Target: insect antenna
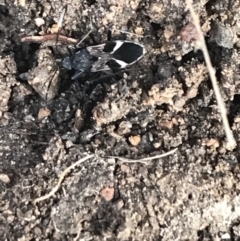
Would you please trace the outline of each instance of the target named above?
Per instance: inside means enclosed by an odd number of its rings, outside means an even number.
[[[79,48],[81,43],[92,33],[93,30],[92,25],[91,23],[90,28],[90,29],[86,35],[77,43],[76,48]]]

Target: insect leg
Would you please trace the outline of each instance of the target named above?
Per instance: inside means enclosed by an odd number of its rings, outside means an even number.
[[[110,30],[108,30],[107,35],[107,41],[111,41],[112,39],[112,31]]]
[[[84,71],[80,70],[78,71],[76,71],[74,75],[73,75],[71,79],[74,80],[78,78]]]

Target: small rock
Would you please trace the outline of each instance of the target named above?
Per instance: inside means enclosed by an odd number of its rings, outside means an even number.
[[[171,120],[161,120],[159,123],[159,125],[160,127],[169,129],[169,130],[173,128],[173,121]]]
[[[180,31],[180,36],[182,40],[188,42],[196,40],[200,40],[199,35],[196,29],[194,24],[193,23],[189,23],[189,24],[182,28],[181,33]]]
[[[45,2],[44,4],[43,2],[44,11],[42,15],[44,17],[45,17],[50,14],[50,12],[52,7],[50,3],[49,2]]]
[[[224,240],[222,239],[226,240],[224,239],[229,239],[230,241],[231,237],[229,234],[230,233],[224,233],[223,235],[222,233],[221,239]]]
[[[36,121],[35,120],[35,118],[30,114],[24,117],[24,121],[28,123]]]
[[[84,123],[84,119],[83,112],[79,109],[77,109],[75,116],[74,127],[77,131],[81,131],[80,130],[82,127]]]
[[[35,19],[34,20],[36,25],[39,27],[45,24],[45,22],[43,18],[37,18]]]
[[[0,126],[7,126],[9,124],[9,120],[4,118],[3,118],[1,119],[0,120]]]
[[[139,144],[141,141],[141,139],[140,135],[135,135],[137,136],[130,136],[129,138],[129,142],[134,146],[140,145]]]
[[[121,167],[121,171],[125,173],[129,173],[130,171],[129,165],[128,167],[126,164],[121,164],[120,169]]]
[[[114,195],[114,188],[112,187],[107,187],[101,190],[101,194],[102,198],[103,198],[107,201],[111,201],[113,199]]]
[[[4,118],[8,120],[10,120],[12,116],[12,113],[8,112],[5,112],[3,115]]]
[[[20,83],[20,84],[13,87],[12,99],[14,102],[18,102],[24,99],[24,97],[33,93],[33,92],[32,88],[28,85],[24,83]],[[21,79],[28,80],[24,78],[27,78],[28,74],[29,73],[22,73],[24,74],[20,74],[19,77]]]
[[[123,135],[128,133],[130,132],[132,127],[132,123],[128,121],[123,121],[119,124],[118,133],[119,135]]]
[[[54,24],[51,26],[52,27],[48,29],[48,33],[53,34],[57,34],[59,30],[59,28],[58,24]]]
[[[59,69],[54,57],[50,49],[45,48],[38,50],[38,66],[30,70],[27,77],[28,81],[28,82],[33,88],[44,100],[48,101],[52,99],[57,95],[60,84],[59,73]]]
[[[37,235],[41,235],[42,233],[41,229],[39,227],[35,227],[34,229],[34,233]]]
[[[11,96],[11,90],[8,86],[0,85],[0,90],[1,94],[0,99],[0,111],[3,111],[4,112],[8,110],[8,102]]]
[[[166,27],[163,34],[166,40],[169,41],[169,40],[173,35],[174,37],[174,27],[170,25]]]
[[[219,140],[217,139],[215,139],[211,138],[206,144],[206,146],[213,146],[211,147],[216,148],[220,146]]]
[[[153,143],[154,148],[156,148],[156,149],[160,147],[161,145],[161,143],[159,142],[155,142],[157,143]]]
[[[15,216],[13,215],[11,215],[7,217],[7,221],[9,224],[13,223],[14,219],[15,221]]]
[[[240,123],[240,116],[236,116],[234,119],[234,123]]]
[[[26,5],[26,1],[24,0],[19,0],[19,5],[23,7]]]
[[[141,27],[136,27],[135,29],[135,33],[139,35],[142,35],[143,33],[143,28]]]
[[[43,107],[42,109],[41,107],[38,113],[38,121],[41,121],[45,118],[49,116],[50,116],[51,112],[52,111],[47,108],[47,107]]]
[[[122,199],[118,201],[116,205],[117,210],[118,210],[122,209],[124,205],[124,201]]]
[[[222,23],[218,22],[216,23],[215,23],[210,33],[211,35],[211,40],[216,42],[219,46],[223,46],[222,47],[231,49],[235,43],[237,39],[236,34],[233,29],[229,26],[224,26]]]
[[[4,174],[0,174],[0,181],[1,181],[5,183],[9,183],[10,181],[10,179],[8,175]]]

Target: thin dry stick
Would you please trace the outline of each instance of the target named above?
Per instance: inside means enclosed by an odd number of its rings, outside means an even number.
[[[141,159],[136,159],[138,160],[131,159],[115,156],[108,156],[108,158],[115,158],[126,163],[138,163],[147,164],[147,161],[161,158],[168,156],[172,154],[177,151],[178,148],[176,148],[168,152],[158,155],[154,156]]]
[[[211,63],[210,57],[207,48],[202,31],[200,25],[199,21],[199,17],[196,14],[193,8],[192,1],[193,0],[186,0],[187,7],[189,10],[193,20],[193,24],[194,24],[198,34],[200,43],[201,44],[200,46],[204,56],[206,64],[210,77],[216,97],[216,98],[221,116],[226,135],[228,143],[227,144],[227,149],[232,150],[236,147],[236,142],[233,136],[233,134],[230,128],[227,117],[227,113],[224,101],[221,97],[220,91],[218,86],[217,81],[215,74],[215,71]]]
[[[28,36],[21,38],[21,42],[32,43],[30,42],[38,43],[42,43],[49,42],[53,44],[56,39],[57,35],[58,34],[49,34],[51,35],[37,36]],[[58,38],[59,44],[63,43],[70,44],[77,44],[77,40],[72,38],[67,37],[62,35],[59,35]]]
[[[65,177],[72,169],[86,161],[91,158],[95,156],[93,155],[87,155],[87,156],[81,159],[74,163],[63,171],[60,176],[57,184],[49,193],[34,200],[34,204],[38,203],[39,202],[47,199],[54,195],[58,190],[60,188],[61,184]]]

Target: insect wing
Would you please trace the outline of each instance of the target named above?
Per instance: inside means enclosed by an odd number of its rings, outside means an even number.
[[[107,65],[105,64],[110,60],[109,55],[104,55],[106,56],[99,57],[99,59],[92,65],[91,72],[105,71],[110,70],[112,69]]]
[[[103,71],[113,69],[122,69],[127,67],[133,64],[143,57],[145,53],[145,47],[141,44],[129,41],[124,41],[118,40],[116,41],[110,41],[105,44],[98,45],[96,46],[92,46],[87,48],[88,52],[93,56],[97,57],[98,59],[93,65],[91,70],[92,72]]]
[[[91,71],[92,72],[105,71],[110,70],[109,66],[106,65],[106,64],[111,58],[111,54],[107,51],[106,50],[106,45],[108,44],[102,44],[100,45],[87,47],[87,51],[93,56],[98,58],[92,66]]]
[[[100,58],[98,57],[100,57],[104,54],[104,50],[103,52],[105,44],[102,44],[100,45],[87,47],[87,50],[92,56]]]
[[[145,47],[142,45],[134,42],[128,41],[117,41],[116,40],[117,44],[112,54],[112,58],[120,64],[121,62],[122,68],[124,68],[133,64],[143,57],[143,56],[145,53]]]

